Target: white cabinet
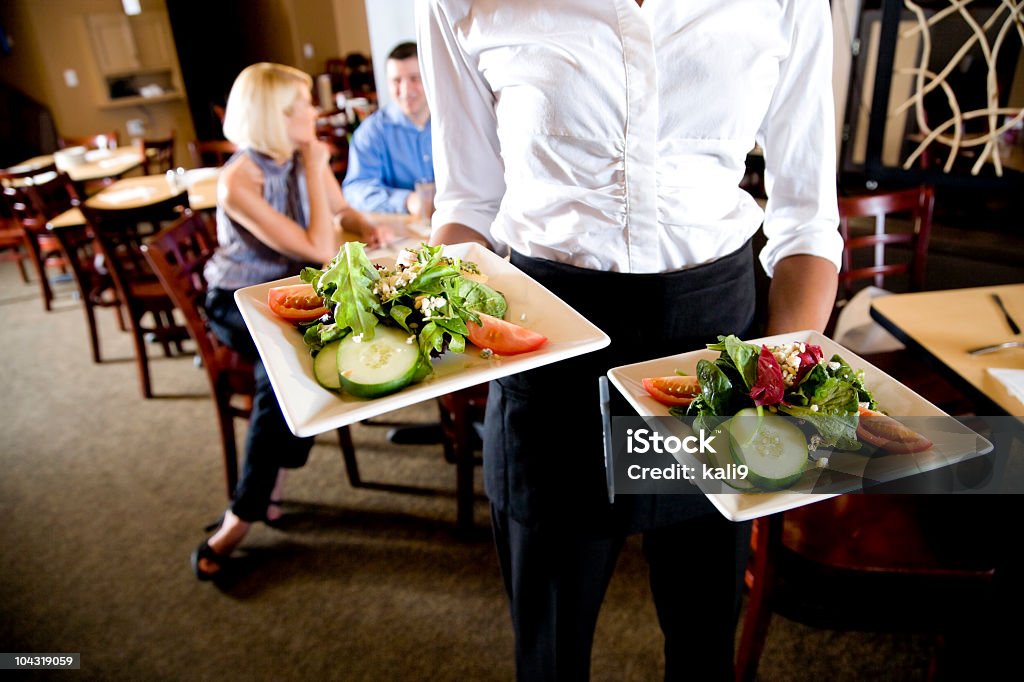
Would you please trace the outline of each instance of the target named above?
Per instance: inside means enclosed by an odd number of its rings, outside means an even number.
[[[181,98],[180,77],[168,17],[164,11],[150,11],[131,17],[121,13],[88,14],[85,19],[97,66],[103,80],[107,105],[116,106],[169,100]]]

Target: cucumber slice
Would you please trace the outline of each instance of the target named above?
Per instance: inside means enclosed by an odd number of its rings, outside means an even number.
[[[339,378],[338,363],[338,349],[341,339],[327,344],[321,349],[315,357],[313,366],[315,378],[320,385],[331,390],[339,390],[341,386]]]
[[[756,408],[748,408],[738,412],[726,425],[729,434],[733,459],[739,464],[746,464],[749,470],[747,481],[762,489],[779,489],[789,487],[801,477],[808,464],[808,446],[806,436],[794,423],[787,418],[771,414],[759,414]]]
[[[729,464],[736,464],[731,454],[731,449],[735,447],[734,440],[724,425],[715,431],[715,436],[722,435],[721,439],[716,438],[716,443],[729,443],[729,448],[719,447],[713,452],[706,452],[707,464],[711,467],[726,470]],[[754,485],[750,481],[748,472],[748,478],[729,478],[721,479],[725,484],[737,490],[745,491],[754,489]]]
[[[406,332],[394,328],[377,326],[374,339],[357,341],[352,334],[340,341],[337,354],[338,375],[341,387],[350,394],[366,398],[375,398],[398,390],[409,384],[415,376],[419,358],[419,348],[417,343],[406,343],[409,336]]]

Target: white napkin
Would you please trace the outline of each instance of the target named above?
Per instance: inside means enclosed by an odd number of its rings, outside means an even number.
[[[832,337],[839,344],[860,355],[902,350],[905,346],[880,325],[871,318],[870,313],[872,299],[892,295],[889,291],[873,286],[868,286],[856,293],[840,311]]]
[[[988,373],[1003,384],[1012,396],[1024,404],[1024,369],[988,368]]]

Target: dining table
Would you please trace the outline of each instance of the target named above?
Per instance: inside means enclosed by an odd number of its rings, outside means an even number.
[[[162,201],[181,191],[183,185],[188,191],[190,208],[197,211],[213,211],[216,207],[219,168],[203,168],[186,171],[183,176],[152,175],[121,179],[85,201],[92,207],[111,209],[137,208]],[[394,258],[403,248],[416,246],[430,238],[430,227],[419,217],[406,214],[367,212],[366,216],[371,222],[389,227],[391,232],[391,239],[386,243],[366,251],[369,257],[379,259]],[[56,216],[47,222],[47,229],[54,230],[85,227],[86,221],[79,208],[74,207]],[[358,235],[347,233],[343,234],[346,240],[358,240]]]
[[[162,201],[183,191],[188,191],[190,207],[194,210],[211,210],[216,207],[217,183],[220,170],[215,168],[189,170],[181,177],[174,175],[170,178],[165,175],[151,175],[127,178],[119,180],[85,201],[95,208],[116,209],[137,208]],[[76,206],[56,216],[46,224],[49,230],[84,226],[86,221],[80,210]]]
[[[911,350],[938,364],[939,369],[960,387],[990,402],[993,407],[1011,416],[1024,417],[1024,401],[1009,388],[1006,381],[1017,379],[1024,385],[1024,336],[1020,332],[1020,325],[1024,323],[1024,283],[888,295],[874,299],[871,304],[871,316]],[[994,348],[977,354],[971,350]]]
[[[86,153],[83,162],[77,164],[64,166],[58,163],[58,168],[67,173],[68,177],[78,186],[88,182],[119,177],[143,165],[145,158],[139,147],[131,146],[107,150],[91,150]],[[54,154],[47,154],[26,159],[7,170],[18,172],[35,168],[44,168],[54,163]]]

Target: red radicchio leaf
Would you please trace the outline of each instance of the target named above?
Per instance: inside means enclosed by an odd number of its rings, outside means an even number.
[[[785,387],[781,369],[776,359],[766,346],[762,345],[757,364],[755,385],[752,387],[750,395],[756,406],[780,404],[783,400]]]
[[[799,353],[800,365],[795,381],[798,384],[803,378],[814,366],[820,362],[823,357],[823,351],[820,346],[811,344],[805,344],[805,352]]]

